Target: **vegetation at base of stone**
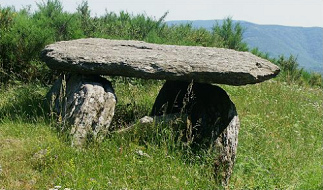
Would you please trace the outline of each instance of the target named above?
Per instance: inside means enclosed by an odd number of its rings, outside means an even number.
[[[46,84],[51,84],[56,75],[54,71],[50,71],[39,59],[39,52],[43,49],[45,45],[58,41],[90,37],[118,39],[141,40],[154,43],[167,44],[186,45],[220,47],[229,48],[241,51],[248,51],[248,45],[242,42],[242,36],[244,29],[238,24],[233,23],[231,18],[225,19],[222,24],[215,23],[212,32],[202,28],[195,28],[190,24],[186,24],[169,26],[164,22],[167,12],[159,19],[151,18],[144,14],[134,15],[124,12],[117,13],[109,12],[101,16],[91,16],[90,8],[85,0],[82,2],[74,13],[69,13],[64,10],[60,0],[47,0],[37,4],[38,7],[35,12],[31,12],[29,6],[23,9],[18,11],[11,7],[0,7],[0,80],[1,84],[6,84],[11,81],[21,81],[25,83],[33,81],[40,81]],[[319,74],[307,72],[299,68],[295,57],[279,59],[277,60],[272,59],[257,49],[249,50],[257,55],[268,59],[282,67],[282,73],[279,79],[292,83],[298,83],[303,85],[322,86],[322,78]],[[295,64],[295,71],[284,70],[291,67],[284,67],[289,64]]]
[[[61,188],[82,189],[216,189],[220,189],[214,182],[212,174],[214,157],[206,150],[192,155],[188,147],[176,140],[177,132],[169,125],[144,125],[136,124],[137,119],[149,113],[155,98],[163,82],[145,81],[138,81],[134,79],[112,78],[113,84],[119,99],[113,125],[117,128],[123,128],[135,124],[131,132],[113,133],[101,144],[91,144],[83,150],[79,151],[70,147],[69,138],[66,133],[62,133],[56,130],[56,125],[44,109],[42,103],[44,97],[49,88],[35,84],[17,84],[0,89],[0,163],[1,167],[0,176],[0,189],[48,189],[60,184]],[[321,115],[323,115],[321,89],[317,88],[302,87],[278,81],[269,81],[260,84],[237,87],[222,86],[227,92],[235,103],[241,120],[241,126],[237,158],[230,184],[230,189],[322,189],[322,141],[323,136]]]

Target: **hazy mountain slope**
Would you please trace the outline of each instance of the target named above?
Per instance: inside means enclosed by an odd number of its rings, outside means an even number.
[[[292,27],[272,25],[258,25],[250,23],[245,22],[241,22],[242,26],[246,28],[244,35],[244,40],[248,43],[250,47],[258,47],[261,51],[270,53],[271,56],[276,57],[282,54],[288,56],[292,54],[298,57],[298,60],[301,66],[307,69],[312,71],[323,72],[323,32],[322,28],[314,27],[316,28]]]
[[[268,52],[270,56],[275,57],[282,55],[288,56],[291,54],[297,56],[300,66],[305,68],[306,70],[319,72],[323,73],[323,28],[317,27],[296,27],[273,25],[261,25],[250,23],[251,22],[240,21],[241,25],[245,28],[244,41],[248,44],[250,48],[258,47],[260,51],[264,52]],[[171,24],[169,25],[191,22],[194,27],[203,27],[211,30],[212,26],[217,22],[215,20],[199,20],[197,21],[170,21],[166,23]],[[221,25],[221,21],[217,21],[220,23]]]

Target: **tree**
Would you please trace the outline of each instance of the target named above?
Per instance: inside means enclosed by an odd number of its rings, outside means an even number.
[[[277,65],[281,68],[282,74],[285,78],[287,82],[294,82],[300,79],[302,75],[303,71],[303,69],[298,69],[299,65],[297,61],[297,57],[290,55],[288,59],[287,59],[282,55],[278,58],[277,63]]]
[[[218,46],[224,48],[234,49],[240,51],[248,51],[248,48],[246,43],[242,41],[243,39],[243,34],[244,30],[240,24],[239,22],[235,23],[234,24],[232,20],[229,16],[228,18],[224,19],[222,24],[221,25],[217,22],[215,26],[214,25],[212,29],[214,38],[217,45]]]

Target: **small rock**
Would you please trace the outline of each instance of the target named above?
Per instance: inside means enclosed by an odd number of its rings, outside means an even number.
[[[36,160],[38,160],[44,158],[48,151],[46,150],[48,149],[41,149],[41,150],[35,153],[32,158]]]
[[[142,124],[146,124],[153,123],[154,119],[153,118],[148,116],[145,116],[138,121]]]
[[[136,153],[140,156],[150,157],[150,154],[149,156],[146,152],[145,154],[142,150],[137,150]]]

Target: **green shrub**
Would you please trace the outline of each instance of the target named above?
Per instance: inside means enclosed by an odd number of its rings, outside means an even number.
[[[45,45],[45,44],[49,43],[50,33],[48,29],[39,27],[30,17],[29,13],[25,11],[22,11],[17,14],[12,14],[12,18],[8,17],[6,18],[7,20],[11,19],[11,24],[1,28],[0,50],[1,72],[1,81],[6,82],[12,79],[16,80],[20,80],[28,82],[47,73],[46,69],[42,70],[37,70],[43,67],[39,67],[38,54]]]
[[[33,20],[35,20],[40,27],[50,29],[52,35],[53,41],[58,41],[75,39],[85,37],[82,30],[82,26],[77,14],[71,14],[63,11],[62,4],[57,0],[48,0],[46,3],[44,2],[37,4],[38,9],[33,16]]]
[[[239,23],[234,24],[231,18],[229,17],[225,19],[224,18],[222,25],[218,23],[212,28],[214,37],[218,43],[218,47],[233,49],[240,51],[248,51],[248,49],[247,44],[242,41],[243,39],[243,34],[244,30]]]
[[[1,5],[0,8],[0,28],[2,32],[3,32],[7,31],[7,33],[12,25],[13,21],[13,20],[16,14],[14,9],[10,7],[5,8],[1,8]]]
[[[83,31],[84,35],[88,37],[93,37],[93,34],[95,30],[95,25],[94,25],[91,17],[90,16],[90,10],[87,1],[83,1],[77,8],[77,16],[79,17],[80,21]]]
[[[275,62],[275,60],[270,58],[269,53],[264,53],[259,50],[260,49],[256,47],[256,48],[251,49],[251,51],[250,52],[255,55],[262,58],[269,60],[272,62]]]
[[[292,55],[287,59],[286,57],[282,55],[274,62],[281,67],[281,73],[280,75],[282,79],[288,83],[295,83],[301,85],[317,86],[322,87],[322,75],[318,73],[313,72],[311,73],[306,71],[302,68],[299,68],[299,65],[297,61],[297,57],[296,57]]]
[[[322,75],[317,73],[313,73],[310,75],[309,84],[309,85],[314,86],[318,86],[323,87],[323,82]]]

